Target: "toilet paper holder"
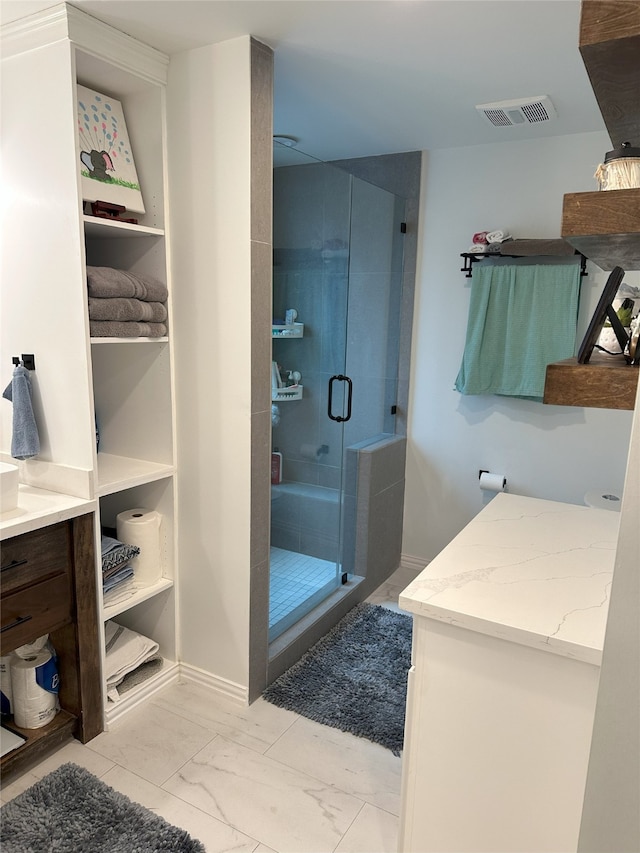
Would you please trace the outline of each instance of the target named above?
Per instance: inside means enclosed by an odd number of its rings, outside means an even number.
[[[488,469],[479,469],[478,474],[478,478],[480,482],[480,488],[484,490],[495,491],[505,491],[507,484],[507,480],[505,474],[492,474]],[[483,475],[487,475],[486,480],[491,481],[486,483],[483,480]]]

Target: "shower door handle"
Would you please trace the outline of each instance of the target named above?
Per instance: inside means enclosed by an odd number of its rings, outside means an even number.
[[[350,420],[352,411],[352,381],[348,376],[339,374],[341,375],[335,375],[330,378],[328,388],[328,418],[337,422],[345,422]],[[333,385],[334,381],[347,382],[348,386],[347,393],[347,412],[346,416],[335,416],[332,412],[332,407]]]

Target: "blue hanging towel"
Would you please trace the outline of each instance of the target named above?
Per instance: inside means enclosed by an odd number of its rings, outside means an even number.
[[[13,422],[11,452],[13,458],[23,460],[36,456],[40,451],[40,442],[32,406],[31,387],[31,379],[28,370],[22,365],[17,365],[14,370],[12,380],[5,389],[2,396],[13,403]]]
[[[455,385],[456,390],[465,395],[495,394],[535,398],[543,398],[546,369],[547,365],[574,356],[580,280],[579,264],[538,265],[512,265],[488,266],[473,270],[473,276],[464,354]]]

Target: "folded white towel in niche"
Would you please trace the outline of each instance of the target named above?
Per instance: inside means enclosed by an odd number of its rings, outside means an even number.
[[[117,687],[128,673],[158,654],[159,644],[146,637],[117,624],[112,621],[107,621],[105,625],[105,677],[107,688],[107,696],[112,701],[118,701],[119,697]]]
[[[136,588],[132,577],[130,580],[126,580],[110,590],[106,591],[103,595],[103,603],[104,607],[110,607],[125,602],[135,594]]]

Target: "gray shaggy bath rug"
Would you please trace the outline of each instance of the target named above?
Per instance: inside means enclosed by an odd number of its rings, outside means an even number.
[[[267,688],[263,695],[269,702],[321,723],[373,741],[400,755],[403,745],[407,678],[411,657],[412,617],[380,606],[365,603],[356,606],[324,637],[319,641],[295,664]]]
[[[2,807],[0,811],[0,836],[2,853],[106,853],[205,853],[205,848],[200,842],[191,838],[187,832],[174,826],[106,785],[85,769],[71,763],[67,763],[45,777]]]

